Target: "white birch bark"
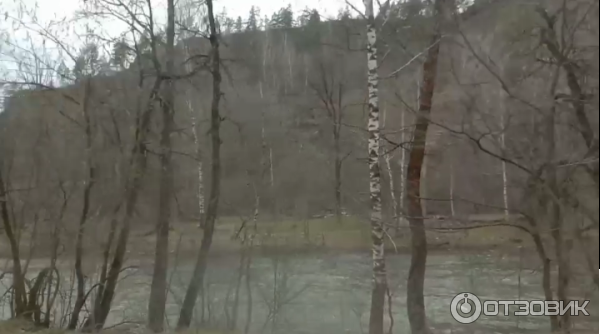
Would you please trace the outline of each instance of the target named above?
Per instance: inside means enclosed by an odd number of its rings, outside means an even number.
[[[269,156],[270,174],[270,181],[271,191],[274,191],[274,183],[275,181],[274,176],[273,157],[273,152],[271,147],[269,147]]]
[[[305,54],[303,55],[304,73],[304,90],[305,94],[308,87],[308,66],[307,55]]]
[[[372,232],[374,241],[373,250],[373,254],[375,281],[380,284],[385,282],[385,275],[383,235],[383,230],[381,208],[381,200],[380,167],[379,161],[380,155],[380,133],[378,79],[377,67],[376,30],[374,24],[374,19],[370,20],[373,15],[373,4],[372,0],[364,0],[366,11],[366,15],[369,19],[367,26],[367,42],[368,56],[367,54],[369,107],[368,130],[370,135],[368,143],[370,178],[371,216]]]
[[[289,74],[289,81],[290,89],[293,89],[293,70],[292,59],[292,55],[287,45],[287,39],[288,37],[286,33],[285,38],[284,46],[285,50],[285,54],[287,55],[288,66]]]
[[[197,185],[198,215],[199,213],[198,228],[203,228],[203,223],[205,211],[204,185],[203,176],[202,147],[199,138],[198,127],[198,123],[195,110],[194,111],[192,100],[191,88],[186,98],[186,104],[192,123],[192,132],[196,151],[197,173],[198,184]],[[186,70],[189,74],[192,70],[191,61],[186,64]],[[186,58],[190,57],[188,48],[186,50]]]
[[[378,65],[377,58],[377,37],[372,0],[364,0],[365,12],[367,19],[367,34],[368,104],[369,109],[368,126],[369,137],[368,144],[368,152],[371,210],[372,255],[373,267],[373,286],[370,315],[369,334],[383,334],[383,324],[385,296],[387,289],[387,283],[384,246],[384,231],[382,219],[381,200],[380,146],[379,94],[378,89],[379,79],[377,69]]]
[[[198,132],[198,123],[195,116],[191,117],[192,122],[194,143],[196,150],[197,172],[197,177],[198,181],[197,186],[198,213],[199,215],[198,228],[202,228],[203,224],[205,209],[204,188],[203,173],[202,150]],[[193,109],[192,104],[189,99],[187,102],[188,111],[193,115]]]
[[[269,40],[269,29],[268,25],[266,25],[265,30],[265,38],[266,40],[264,44],[263,53],[262,71],[263,73],[263,81],[266,80],[266,64],[268,56]]]
[[[451,216],[454,217],[456,216],[454,197],[454,187],[455,189],[454,180],[454,162],[451,162],[450,177],[450,198]]]
[[[502,86],[497,87],[498,91],[498,103],[500,108],[499,112],[500,116],[499,124],[500,136],[500,141],[501,155],[505,156],[506,145],[505,140],[505,133],[506,127],[505,120],[507,95]],[[510,214],[509,210],[508,189],[508,182],[507,167],[506,162],[502,160],[501,163],[501,170],[503,185],[503,195],[504,215],[504,219],[508,220]],[[502,59],[500,67],[500,72],[503,73],[504,71],[504,63],[507,59]],[[490,102],[488,98],[488,104]]]

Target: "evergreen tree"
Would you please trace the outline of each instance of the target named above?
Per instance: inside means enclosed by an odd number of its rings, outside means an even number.
[[[321,21],[320,13],[315,9],[310,9],[306,8],[303,12],[303,14],[298,18],[298,22],[300,26],[313,26],[318,25]]]
[[[258,22],[260,15],[260,9],[254,6],[252,6],[250,11],[248,20],[246,28],[246,31],[257,31],[258,29]]]
[[[347,7],[344,8],[339,10],[338,13],[337,20],[341,21],[345,21],[351,18],[350,9]]]
[[[100,74],[102,70],[106,68],[107,61],[100,54],[99,48],[97,44],[93,43],[89,43],[80,50],[79,56],[78,54],[72,73],[78,81],[79,80],[86,76],[94,76]]]
[[[129,61],[129,57],[131,54],[130,48],[125,41],[121,40],[116,42],[113,46],[112,54],[111,56],[110,63],[118,68],[122,70],[128,68]]]
[[[295,35],[295,40],[298,50],[309,52],[320,46],[321,36],[321,20],[320,13],[315,9],[310,10],[306,9],[299,19],[299,22],[303,28],[303,29]]]
[[[235,32],[239,33],[242,32],[242,27],[243,25],[241,16],[238,16],[237,21],[236,19],[234,30],[235,28]]]
[[[291,5],[286,6],[288,7],[281,8],[278,12],[273,14],[270,24],[273,28],[292,28],[294,24],[294,17]]]

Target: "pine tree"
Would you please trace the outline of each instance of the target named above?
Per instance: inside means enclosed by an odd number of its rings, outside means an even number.
[[[250,11],[248,20],[246,28],[246,31],[257,31],[258,29],[258,18],[260,15],[260,9],[254,6],[252,6]]]
[[[236,20],[234,28],[236,33],[242,32],[242,27],[243,25],[241,16],[238,16]]]

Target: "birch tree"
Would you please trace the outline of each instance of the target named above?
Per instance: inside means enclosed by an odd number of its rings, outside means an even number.
[[[383,334],[384,330],[383,318],[384,319],[385,296],[388,288],[384,248],[384,228],[382,218],[381,193],[380,148],[379,94],[378,89],[379,81],[377,55],[377,33],[375,23],[373,0],[364,0],[365,12],[367,23],[366,33],[367,37],[368,99],[368,129],[369,135],[368,146],[369,186],[371,209],[370,221],[371,225],[373,273],[373,280],[369,326],[369,334]]]
[[[205,198],[204,175],[203,148],[200,136],[201,129],[200,122],[204,112],[202,108],[196,109],[194,105],[194,98],[197,93],[195,86],[192,81],[187,87],[185,93],[185,105],[191,121],[192,136],[195,148],[196,171],[197,175],[197,194],[198,210],[197,225],[199,229],[203,228],[203,221],[205,213]],[[182,21],[186,22],[186,27],[189,22],[195,22],[195,15],[194,4],[191,2],[180,6],[179,16]],[[187,41],[184,44],[184,52],[186,60],[192,59],[191,44]],[[191,61],[187,61],[185,64],[186,73],[192,73],[194,69]],[[193,34],[184,31],[181,36],[184,40],[193,37]]]

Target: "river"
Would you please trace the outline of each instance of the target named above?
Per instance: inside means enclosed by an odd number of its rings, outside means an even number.
[[[340,254],[314,255],[258,256],[254,259],[251,272],[252,307],[251,334],[360,334],[367,333],[370,298],[370,283],[371,263],[368,254]],[[521,256],[503,256],[496,253],[478,254],[437,254],[429,256],[425,286],[428,321],[437,333],[549,333],[549,322],[546,317],[482,316],[475,324],[463,325],[451,318],[450,305],[452,298],[463,291],[473,293],[483,300],[542,300],[541,277],[533,253],[525,259]],[[216,326],[224,326],[232,318],[238,275],[239,260],[234,256],[213,257],[207,277],[207,310],[203,317]],[[125,272],[109,320],[109,325],[127,321],[144,321],[152,271],[151,265],[139,263],[136,267]],[[406,314],[405,291],[410,255],[392,255],[387,258],[394,333],[409,333]],[[183,263],[172,269],[170,274],[171,286],[167,310],[169,324],[173,325],[177,318],[180,302],[193,268],[191,263]],[[593,292],[589,308],[591,316],[584,319],[576,319],[583,333],[598,333],[598,300]],[[245,328],[248,298],[245,282],[243,279],[239,291],[239,307],[237,328]],[[196,308],[196,320],[201,319],[200,300]],[[386,313],[386,326],[390,327],[389,317]]]

